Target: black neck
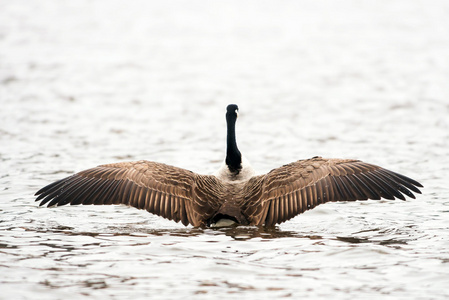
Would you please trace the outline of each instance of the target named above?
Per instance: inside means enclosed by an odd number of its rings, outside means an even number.
[[[231,172],[238,174],[242,167],[241,162],[242,162],[240,150],[239,152],[236,141],[235,128],[236,116],[231,114],[226,114],[227,126],[227,151],[226,158],[225,162]]]

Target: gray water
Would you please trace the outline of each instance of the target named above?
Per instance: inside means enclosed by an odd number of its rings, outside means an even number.
[[[449,103],[449,3],[445,1],[223,1],[94,1],[2,0],[0,7],[0,299],[173,299],[260,298],[361,299],[447,299],[449,293]],[[132,208],[118,206],[43,208],[34,203],[33,193],[50,182],[100,164],[144,159],[163,162],[205,174],[216,171],[224,157],[225,137],[225,106],[236,102],[240,108],[237,130],[239,147],[260,174],[294,160],[316,156],[361,159],[409,176],[424,184],[423,194],[406,201],[362,201],[351,203],[327,203],[272,229],[244,227],[212,230],[187,227]]]

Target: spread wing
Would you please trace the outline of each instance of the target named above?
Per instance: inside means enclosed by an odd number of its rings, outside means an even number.
[[[209,199],[215,195],[206,194],[209,189],[220,184],[214,176],[199,175],[187,170],[159,163],[147,161],[137,161],[103,165],[83,171],[48,185],[37,192],[38,197],[35,201],[41,201],[40,206],[47,204],[53,206],[87,204],[103,205],[112,204],[122,204],[135,207],[177,222],[181,221],[184,225],[202,226],[206,220],[210,218],[219,205],[219,199]]]
[[[356,160],[328,159],[316,157],[311,159],[298,161],[273,170],[265,175],[255,177],[249,181],[245,187],[245,193],[246,197],[243,209],[252,224],[270,226],[287,221],[297,215],[320,204],[332,201],[348,201],[374,199],[393,199],[397,198],[405,200],[404,195],[415,198],[412,192],[421,193],[417,187],[423,187],[420,183],[410,178],[377,166]]]

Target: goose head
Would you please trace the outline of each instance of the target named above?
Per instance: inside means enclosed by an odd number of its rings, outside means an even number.
[[[226,111],[227,133],[227,138],[226,157],[223,165],[215,174],[219,179],[226,181],[236,181],[247,180],[254,175],[254,171],[247,160],[241,153],[238,148],[236,140],[236,136],[235,127],[238,116],[239,109],[236,104],[228,104]]]
[[[225,162],[230,172],[235,175],[239,174],[242,168],[242,156],[237,146],[236,139],[235,131],[235,127],[236,121],[238,117],[238,106],[235,104],[231,104],[227,106],[226,116],[227,126],[227,149]]]

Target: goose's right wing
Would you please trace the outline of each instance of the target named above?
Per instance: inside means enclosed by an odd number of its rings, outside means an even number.
[[[206,191],[211,187],[218,184],[216,177],[199,175],[187,170],[160,163],[145,161],[137,161],[103,165],[83,171],[71,176],[55,182],[39,190],[35,195],[39,195],[36,201],[41,201],[40,205],[57,206],[69,204],[75,205],[80,204],[94,204],[98,205],[115,204],[123,204],[135,207],[139,209],[145,209],[149,212],[177,222],[181,221],[184,225],[202,226],[205,221],[213,215],[219,200],[212,201]]]
[[[310,159],[298,161],[273,170],[267,174],[252,178],[245,187],[246,200],[243,209],[252,224],[270,226],[283,222],[320,204],[332,201],[348,201],[372,199],[378,200],[382,198],[391,199],[397,198],[405,200],[404,194],[410,197],[415,198],[412,192],[421,193],[417,187],[423,187],[420,183],[410,178],[383,168],[357,160],[327,159],[317,157]]]

